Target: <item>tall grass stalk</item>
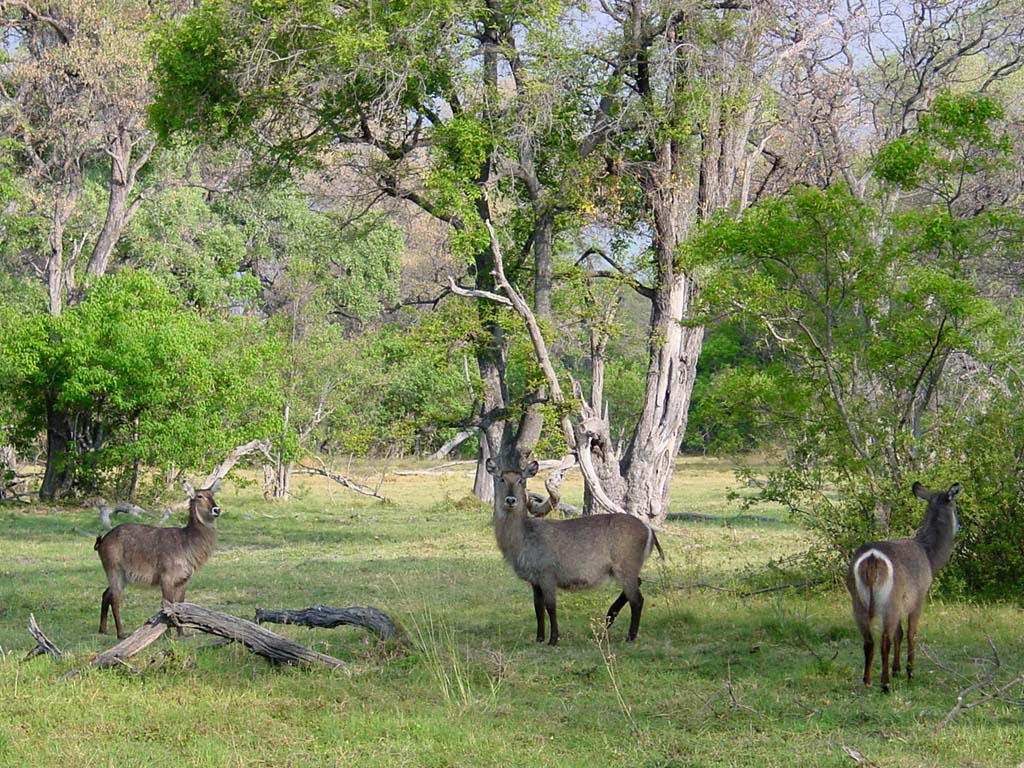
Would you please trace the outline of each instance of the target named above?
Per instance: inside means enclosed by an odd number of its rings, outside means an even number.
[[[610,634],[606,625],[604,619],[596,619],[591,623],[592,635],[595,643],[600,653],[618,705],[629,725],[631,733],[638,738],[642,736],[631,707],[624,697],[616,666],[616,656],[611,646]]]
[[[448,624],[434,617],[433,613],[428,606],[424,608],[422,619],[410,618],[411,634],[414,645],[420,652],[431,675],[436,682],[446,703],[462,712],[469,710],[479,699],[474,695],[467,658],[460,652],[455,633]],[[492,688],[491,699],[497,691]]]

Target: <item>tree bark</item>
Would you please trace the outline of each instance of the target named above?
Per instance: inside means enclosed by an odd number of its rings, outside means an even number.
[[[63,412],[57,410],[55,405],[50,405],[47,414],[46,439],[47,445],[45,470],[39,493],[40,499],[50,501],[58,499],[68,494],[73,484],[74,474],[74,464],[69,441],[71,430],[68,416]]]
[[[494,480],[486,469],[486,462],[491,456],[488,440],[482,437],[479,442],[473,489],[473,493],[479,500],[489,503],[494,501],[495,487]]]
[[[86,274],[92,276],[103,276],[107,271],[112,253],[136,207],[130,206],[129,197],[135,185],[137,174],[149,159],[151,151],[146,151],[132,161],[136,140],[132,135],[132,131],[121,125],[107,147],[107,152],[111,159],[111,169],[108,181],[109,193],[105,220],[95,243],[86,268]]]

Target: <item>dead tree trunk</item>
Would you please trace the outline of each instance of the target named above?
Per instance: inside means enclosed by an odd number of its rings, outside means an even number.
[[[215,467],[201,484],[196,487],[209,488],[223,479],[240,459],[254,452],[259,452],[269,459],[269,446],[263,441],[254,439],[233,449],[220,464]]]

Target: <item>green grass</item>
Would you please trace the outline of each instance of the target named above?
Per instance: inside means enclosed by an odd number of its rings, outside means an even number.
[[[303,492],[290,503],[268,504],[251,488],[228,487],[217,497],[224,510],[217,553],[191,584],[188,600],[250,619],[257,607],[302,608],[313,604],[378,606],[402,624],[411,638],[409,650],[381,649],[358,629],[270,628],[351,663],[344,671],[276,667],[236,646],[212,647],[206,635],[164,639],[119,669],[92,670],[64,679],[114,640],[95,634],[104,576],[91,545],[100,525],[93,510],[2,507],[0,520],[0,766],[151,766],[161,761],[190,766],[658,766],[852,766],[844,746],[883,766],[1010,766],[1024,762],[1024,711],[993,703],[964,712],[937,734],[933,728],[954,704],[958,688],[981,671],[990,638],[999,650],[1009,679],[1024,667],[1019,608],[932,600],[922,619],[921,642],[941,665],[919,653],[917,679],[896,681],[889,697],[859,684],[861,652],[842,587],[785,590],[747,597],[698,585],[738,588],[792,577],[765,566],[804,551],[810,540],[790,522],[735,522],[725,492],[735,481],[724,463],[687,460],[681,463],[672,509],[722,515],[723,522],[674,523],[660,536],[669,560],[649,562],[644,575],[647,600],[638,643],[623,644],[628,610],[605,641],[594,627],[615,594],[614,587],[559,596],[561,643],[556,649],[535,645],[531,592],[502,561],[493,540],[487,509],[465,498],[466,476],[392,478],[381,489],[397,501],[389,507],[303,478]],[[29,611],[70,659],[20,661],[33,643],[26,629]],[[158,610],[159,593],[130,587],[123,600],[126,625],[135,626]],[[570,479],[564,495],[572,502],[579,481]]]

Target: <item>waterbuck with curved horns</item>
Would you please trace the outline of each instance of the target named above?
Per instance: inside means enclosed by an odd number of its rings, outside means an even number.
[[[615,576],[623,589],[606,614],[606,626],[610,626],[625,603],[630,603],[631,617],[627,640],[633,641],[637,634],[644,600],[639,588],[641,568],[654,547],[664,556],[654,531],[639,518],[623,514],[604,514],[559,521],[531,518],[531,512],[538,516],[548,511],[530,503],[526,490],[526,481],[537,474],[540,465],[532,460],[524,470],[499,468],[490,458],[485,467],[499,481],[495,496],[494,527],[499,549],[519,577],[532,585],[537,626],[537,642],[545,641],[545,610],[550,620],[550,645],[556,645],[559,637],[556,609],[556,589],[576,590],[596,587]]]
[[[895,676],[900,670],[900,648],[903,637],[902,619],[906,617],[907,655],[906,670],[908,679],[912,678],[915,655],[915,640],[920,616],[927,593],[936,573],[948,560],[952,551],[954,538],[959,529],[955,500],[961,489],[960,484],[953,484],[948,491],[932,491],[915,481],[912,492],[919,498],[928,502],[925,519],[913,538],[908,538],[863,544],[854,554],[847,573],[846,584],[851,596],[854,617],[862,635],[865,661],[863,679],[865,685],[870,685],[874,651],[874,643],[871,628],[872,621],[877,615],[881,621],[882,691],[888,693],[890,685],[890,651],[892,655],[891,671]]]

